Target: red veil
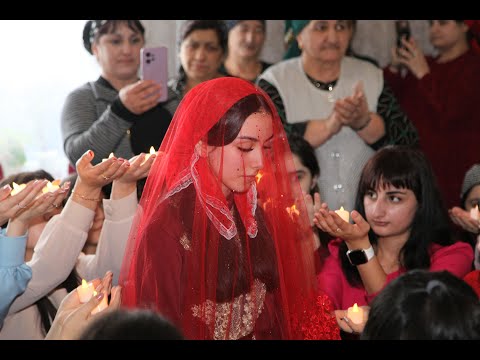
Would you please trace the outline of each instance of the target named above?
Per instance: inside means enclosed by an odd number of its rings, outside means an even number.
[[[339,339],[339,331],[331,314],[332,308],[328,298],[316,293],[314,242],[299,183],[287,170],[295,168],[283,127],[273,104],[264,92],[247,81],[232,77],[225,77],[203,82],[188,92],[179,106],[160,148],[162,155],[158,156],[149,174],[130,235],[120,276],[123,306],[152,308],[158,311],[179,327],[188,339],[303,339],[308,338]],[[263,151],[263,167],[246,192],[235,192],[228,200],[222,191],[222,168],[217,176],[212,171],[206,157],[199,155],[196,145],[201,141],[207,143],[207,132],[240,100],[252,94],[262,98],[264,105],[273,116],[273,140]],[[228,129],[220,133],[227,137]]]

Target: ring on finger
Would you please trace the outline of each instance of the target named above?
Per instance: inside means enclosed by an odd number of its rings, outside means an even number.
[[[59,208],[61,207],[61,204],[56,205],[58,204],[52,204],[53,207],[58,209]]]
[[[111,178],[109,177],[108,177],[102,174],[103,179],[108,180]]]
[[[341,230],[342,229],[338,228],[337,227],[336,232],[341,232]]]
[[[20,209],[24,209],[28,207],[26,206],[20,205],[20,203],[17,203],[17,205]]]

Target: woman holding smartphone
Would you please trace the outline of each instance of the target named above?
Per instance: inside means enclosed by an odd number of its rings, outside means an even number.
[[[430,41],[439,54],[434,57],[426,56],[413,37],[402,41],[402,47],[392,49],[392,62],[384,71],[385,78],[397,97],[401,106],[417,128],[419,134],[421,147],[431,162],[446,204],[449,208],[458,204],[458,189],[461,188],[463,176],[472,164],[478,162],[478,150],[477,146],[480,123],[478,119],[478,105],[480,101],[478,86],[480,79],[480,56],[474,49],[475,42],[474,38],[480,34],[479,20],[430,20]]]
[[[96,156],[91,163],[96,164],[113,152],[116,157],[128,159],[142,152],[148,153],[151,146],[158,150],[175,111],[176,105],[169,103],[158,103],[158,98],[169,89],[157,85],[153,80],[139,80],[138,73],[140,62],[140,50],[145,45],[144,28],[139,20],[90,20],[84,25],[83,40],[86,50],[97,58],[100,69],[100,77],[95,81],[88,82],[69,94],[64,104],[61,119],[61,126],[65,152],[72,165],[89,149],[93,150]]]

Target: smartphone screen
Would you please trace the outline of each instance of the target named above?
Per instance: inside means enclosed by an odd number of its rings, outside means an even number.
[[[159,102],[163,102],[167,100],[168,94],[167,82],[168,80],[168,68],[167,47],[162,46],[158,47],[141,48],[141,79],[146,80],[152,80],[161,85],[162,87]]]
[[[397,48],[399,48],[403,47],[401,39],[404,38],[409,41],[411,34],[411,32],[409,22],[408,20],[396,20],[395,22],[396,30],[397,44]]]

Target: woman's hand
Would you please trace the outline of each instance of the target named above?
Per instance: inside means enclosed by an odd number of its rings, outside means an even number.
[[[92,281],[98,294],[85,303],[81,303],[76,289],[70,292],[62,301],[60,305],[51,328],[45,339],[48,340],[74,340],[79,338],[93,319],[106,313],[118,309],[121,303],[121,286],[111,287],[111,283],[113,274],[108,271],[102,281],[99,278]],[[91,313],[94,308],[100,304],[104,297],[108,297],[111,292],[112,297],[107,308],[101,312],[93,315]]]
[[[135,83],[126,86],[120,90],[119,95],[121,101],[126,108],[131,112],[137,115],[140,115],[156,106],[161,96],[161,91],[168,91],[168,89],[162,89],[160,85],[151,80],[140,80]]]
[[[12,196],[10,194],[12,189],[10,185],[6,185],[0,189],[0,225],[5,223],[9,219],[14,217],[17,213],[26,208],[34,201],[37,196],[47,184],[47,180],[33,180],[28,182],[25,188],[18,193]]]
[[[335,316],[338,324],[341,329],[347,333],[358,334],[362,333],[368,318],[370,307],[368,306],[360,306],[363,310],[364,315],[363,322],[359,324],[355,324],[348,316],[348,310],[335,310]]]
[[[368,233],[370,229],[370,226],[366,220],[355,210],[351,212],[351,216],[355,224],[351,224],[343,220],[335,211],[329,210],[327,204],[323,203],[319,211],[315,213],[314,223],[322,230],[335,237],[340,237],[348,243],[362,243],[370,245],[368,238]]]
[[[420,47],[418,46],[412,37],[409,41],[404,38],[402,40],[402,47],[395,50],[398,54],[396,60],[399,64],[407,67],[414,76],[418,79],[423,78],[426,74],[430,72],[428,64],[424,54]]]
[[[112,193],[111,198],[115,200],[116,199],[120,199],[128,195],[135,190],[137,185],[137,181],[146,177],[147,177],[154,162],[157,156],[156,154],[148,154],[142,153],[136,156],[135,156],[129,160],[130,165],[127,171],[113,182]]]
[[[474,234],[478,234],[480,231],[480,222],[471,218],[469,212],[459,207],[454,207],[449,210],[449,214],[451,219],[455,224],[459,226],[465,230]]]
[[[364,92],[362,83],[358,82],[355,86],[353,95],[337,100],[334,105],[334,110],[338,113],[343,125],[350,126],[352,129],[357,130],[366,126],[370,120],[370,113],[367,100]]]

